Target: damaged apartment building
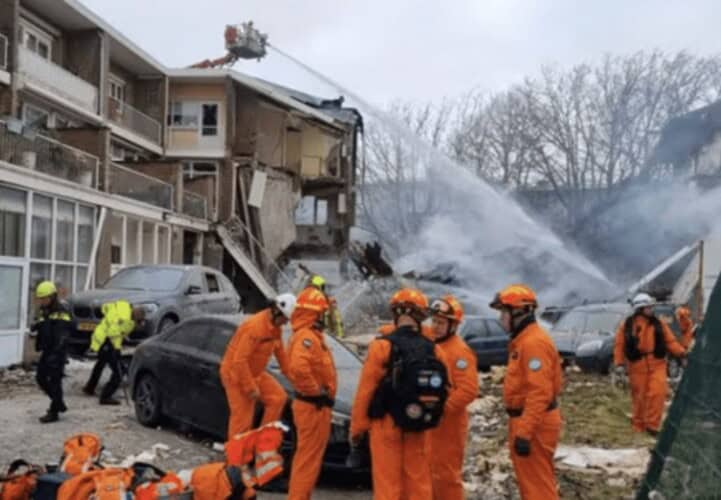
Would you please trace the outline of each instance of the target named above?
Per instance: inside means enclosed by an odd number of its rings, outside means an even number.
[[[234,283],[249,311],[280,289],[288,286],[278,268],[292,259],[337,259],[345,254],[355,215],[355,175],[362,121],[357,111],[342,106],[342,100],[323,100],[228,69],[170,69],[161,64],[75,0],[0,0],[0,321],[0,367],[21,361],[31,313],[31,290],[38,281],[52,278],[66,295],[100,285],[121,268],[139,264],[202,264],[222,270]]]

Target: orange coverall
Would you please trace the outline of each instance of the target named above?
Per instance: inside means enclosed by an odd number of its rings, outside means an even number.
[[[444,413],[439,426],[431,431],[432,450],[431,457],[431,468],[433,484],[433,499],[438,500],[464,500],[464,492],[462,474],[465,447],[468,429],[468,418],[467,407],[478,395],[479,390],[476,355],[458,335],[453,334],[438,343],[450,363],[454,385],[445,404]]]
[[[288,365],[285,351],[282,343],[281,328],[273,325],[270,309],[266,309],[252,316],[239,326],[227,348],[220,365],[220,375],[227,397],[230,411],[228,427],[228,441],[236,434],[241,434],[251,429],[256,401],[249,396],[256,390],[259,394],[259,400],[264,404],[264,413],[261,425],[280,419],[287,397],[285,390],[272,376],[265,371],[271,354],[274,354],[283,373],[287,373]]]
[[[518,335],[513,338],[509,346],[509,358],[503,392],[504,402],[509,412],[509,443],[512,462],[523,500],[549,500],[558,499],[558,489],[554,469],[554,456],[560,435],[562,421],[560,411],[557,406],[557,398],[561,392],[562,382],[561,358],[551,338],[538,324],[534,322],[525,327]],[[530,444],[530,454],[526,456],[517,455],[514,444],[517,437],[528,440]]]
[[[681,336],[680,343],[684,349],[688,350],[689,349],[694,338],[695,330],[695,325],[693,320],[691,317],[691,313],[689,309],[685,307],[679,307],[676,312],[677,319],[681,330]]]
[[[398,428],[390,415],[371,420],[368,416],[369,406],[380,383],[386,374],[391,352],[391,342],[374,339],[369,346],[368,355],[362,369],[358,387],[352,409],[350,435],[356,437],[369,431],[374,500],[428,500],[432,498],[432,480],[430,468],[431,436],[429,432],[405,432]],[[452,383],[452,368],[440,347],[436,346],[435,351],[438,358],[446,367],[449,377]]]
[[[332,353],[324,341],[324,334],[313,326],[318,320],[318,314],[312,311],[296,310],[291,319],[293,331],[289,346],[289,378],[296,392],[304,396],[317,396],[321,394],[322,388],[326,389],[330,398],[335,398],[337,387],[337,376]],[[332,417],[332,408],[326,407],[319,408],[312,403],[295,399],[292,404],[293,416],[297,434],[297,445],[292,464],[288,500],[309,500],[321,469],[322,461],[330,434]]]
[[[655,330],[653,325],[644,315],[636,315],[632,324],[633,333],[638,339],[638,347],[643,357],[635,362],[627,362],[625,354],[625,321],[620,325],[615,337],[614,363],[618,366],[627,363],[628,376],[631,389],[633,413],[632,418],[632,426],[635,431],[642,432],[649,430],[659,431],[668,390],[667,369],[667,358],[659,359],[654,356],[655,336]],[[678,342],[668,326],[664,321],[660,321],[667,350],[671,354],[675,356],[681,356],[685,354],[685,350]]]

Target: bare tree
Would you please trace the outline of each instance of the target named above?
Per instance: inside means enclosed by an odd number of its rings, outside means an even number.
[[[448,142],[447,135],[455,106],[449,100],[437,106],[430,104],[419,105],[412,103],[397,101],[390,106],[384,116],[375,117],[366,127],[365,139],[366,153],[365,157],[366,171],[361,193],[361,227],[375,234],[384,245],[393,252],[399,251],[398,244],[409,236],[419,233],[424,221],[436,211],[438,201],[431,190],[427,189],[429,169],[433,166],[434,155],[430,153],[437,148],[443,148]]]

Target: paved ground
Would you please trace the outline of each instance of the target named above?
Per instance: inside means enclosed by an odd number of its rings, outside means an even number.
[[[65,380],[66,403],[69,410],[58,423],[43,425],[36,420],[47,410],[48,400],[35,385],[32,373],[14,370],[0,377],[0,467],[3,471],[13,459],[23,458],[36,463],[57,463],[62,452],[62,443],[67,436],[80,432],[91,432],[99,434],[109,455],[104,458],[111,463],[117,463],[131,456],[143,453],[154,455],[153,463],[160,467],[177,471],[212,461],[222,460],[222,455],[213,450],[211,441],[193,436],[185,436],[176,429],[150,429],[142,426],[137,422],[132,408],[125,405],[114,407],[99,406],[97,399],[84,396],[80,389],[89,375],[91,364],[73,362],[67,370],[68,376]],[[348,481],[325,473],[315,498],[328,500],[342,497],[351,500],[369,499],[373,496],[366,489],[358,491],[358,481]],[[285,494],[261,493],[259,499],[285,499]]]

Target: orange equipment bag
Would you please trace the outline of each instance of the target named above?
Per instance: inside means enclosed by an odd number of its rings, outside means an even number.
[[[126,500],[128,492],[130,488],[133,476],[133,472],[127,469],[114,468],[95,470],[79,474],[63,483],[58,491],[57,500],[77,500],[81,499],[98,500]]]
[[[218,500],[241,499],[245,500],[255,498],[256,494],[252,487],[246,485],[246,480],[251,480],[250,476],[244,476],[243,472],[240,467],[233,466],[222,463],[211,463],[195,468],[192,473],[191,484],[194,500]]]
[[[72,436],[65,441],[64,446],[64,452],[60,467],[60,471],[69,474],[73,476],[87,472],[93,468],[99,459],[102,449],[101,440],[97,435],[89,433],[83,433]]]
[[[21,459],[13,461],[8,468],[6,475],[0,477],[0,500],[30,500],[32,494],[35,489],[37,482],[37,476],[43,472],[43,468],[38,466],[32,465]],[[25,468],[25,471],[19,472],[20,468]]]
[[[254,486],[262,486],[268,483],[283,472],[283,459],[278,450],[282,443],[283,434],[288,428],[279,422],[273,422],[251,431],[235,436],[225,444],[226,461],[230,465],[241,467],[245,477],[249,475],[251,479],[247,484]],[[250,470],[249,465],[254,461],[254,472]]]
[[[182,480],[174,472],[166,472],[150,464],[142,463],[137,463],[132,466],[134,474],[134,479],[132,489],[136,500],[156,500],[169,497],[173,498],[187,490]]]

